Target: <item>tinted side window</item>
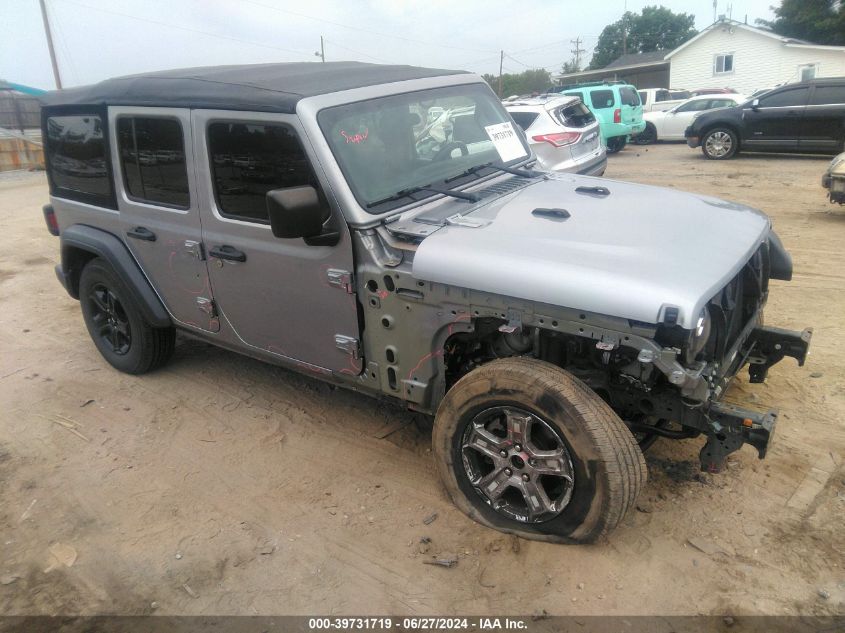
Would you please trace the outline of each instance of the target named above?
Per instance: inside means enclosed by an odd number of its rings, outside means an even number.
[[[664,101],[672,99],[668,90],[658,90],[656,96],[656,101],[659,102]]]
[[[223,215],[240,219],[269,223],[264,195],[270,190],[305,185],[316,185],[308,160],[293,130],[284,125],[218,122],[208,125],[208,142],[214,188],[218,208]]]
[[[99,199],[111,206],[112,189],[107,166],[103,124],[99,115],[79,115],[47,117],[47,135],[45,147],[51,180],[54,188],[63,190],[54,193],[61,196],[73,198],[82,198],[91,197]]]
[[[642,105],[647,103],[647,92],[643,91],[638,92]]]
[[[590,93],[591,101],[593,107],[601,109],[602,108],[609,108],[614,106],[615,102],[614,94],[612,90],[596,90]]]
[[[539,115],[537,113],[527,112],[510,112],[511,117],[512,117],[518,126],[524,130],[527,130],[536,119]]]
[[[692,112],[701,111],[705,110],[709,108],[709,100],[705,99],[699,99],[690,101],[677,107],[676,112]]]
[[[620,87],[620,99],[623,105],[632,106],[637,106],[641,105],[639,97],[636,91],[629,87]],[[665,100],[659,98],[659,92],[657,101]]]
[[[760,107],[775,107],[798,106],[802,106],[806,104],[809,90],[806,86],[770,94],[760,99]]]
[[[813,95],[809,103],[813,105],[836,104],[845,104],[845,86],[817,86]]]
[[[118,145],[125,186],[130,197],[152,203],[185,208],[189,206],[188,180],[181,123],[177,120],[164,118],[120,117],[117,124]]]
[[[708,105],[708,109],[720,108],[725,107],[731,107],[737,104],[736,102],[731,100],[725,99],[712,99]]]

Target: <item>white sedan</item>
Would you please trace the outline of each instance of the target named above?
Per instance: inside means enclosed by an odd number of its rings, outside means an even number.
[[[686,100],[670,109],[665,111],[648,112],[643,115],[646,125],[645,130],[633,140],[640,144],[648,144],[660,140],[685,141],[684,132],[698,114],[705,111],[725,107],[731,107],[743,103],[748,99],[744,95],[732,94],[713,94],[696,96]]]

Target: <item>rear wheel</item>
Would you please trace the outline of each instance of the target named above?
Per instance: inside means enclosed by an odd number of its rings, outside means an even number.
[[[619,136],[607,139],[607,154],[614,154],[620,151],[626,146],[627,140],[625,136]]]
[[[705,157],[712,160],[726,160],[734,157],[739,149],[737,136],[735,132],[727,128],[716,128],[707,132],[702,139],[701,143],[702,151]]]
[[[465,514],[488,527],[532,539],[561,542],[593,542],[613,530],[633,505],[647,478],[644,457],[627,427],[599,396],[569,373],[553,365],[532,359],[511,358],[493,361],[467,374],[449,391],[438,409],[433,432],[433,446],[442,480],[453,501]]]
[[[175,332],[173,328],[154,328],[144,320],[137,305],[134,295],[106,261],[96,257],[86,265],[80,276],[79,295],[83,318],[90,335],[98,350],[107,361],[118,370],[132,374],[141,374],[156,368],[167,362],[174,351],[175,341]]]
[[[651,123],[647,123],[645,128],[642,133],[634,137],[634,142],[639,145],[646,145],[651,144],[657,141],[657,137],[656,128]]]

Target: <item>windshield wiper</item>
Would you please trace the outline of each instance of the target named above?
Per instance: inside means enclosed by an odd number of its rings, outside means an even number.
[[[386,197],[366,204],[366,208],[370,209],[379,205],[411,197],[413,193],[425,190],[427,187],[420,186],[418,187],[413,187],[401,190]]]
[[[366,204],[367,209],[383,204],[411,197],[412,194],[422,191],[429,191],[471,202],[478,202],[481,198],[478,194],[472,193],[468,193],[435,187],[428,185],[422,185],[401,190],[391,195],[373,202]]]
[[[526,170],[498,165],[491,161],[487,163],[482,164],[469,168],[463,172],[447,179],[443,182],[450,182],[466,176],[474,174],[484,168],[492,168],[500,171],[527,178],[533,178],[542,175],[542,173],[530,169]]]

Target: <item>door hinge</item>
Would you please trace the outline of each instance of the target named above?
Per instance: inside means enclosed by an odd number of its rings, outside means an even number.
[[[199,309],[206,314],[211,318],[216,317],[217,313],[216,306],[213,300],[203,297],[197,297],[196,302]]]
[[[201,242],[193,240],[185,240],[184,245],[186,251],[197,259],[201,261],[205,260],[204,250]]]
[[[344,289],[348,293],[354,293],[353,276],[351,272],[339,269],[327,269],[327,276],[329,285]]]
[[[358,339],[356,338],[340,334],[335,334],[335,343],[337,348],[352,356],[352,358],[356,360],[360,358],[360,344]]]
[[[197,297],[196,302],[198,309],[208,316],[208,329],[215,332],[219,331],[220,327],[220,322],[218,313],[215,302],[211,299],[204,297]]]

